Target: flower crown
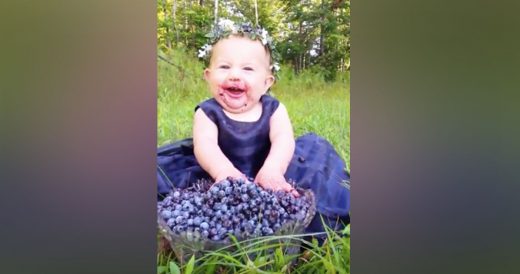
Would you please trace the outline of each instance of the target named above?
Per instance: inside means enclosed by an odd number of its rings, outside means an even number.
[[[270,68],[273,74],[276,74],[280,69],[279,61],[280,57],[278,52],[276,51],[273,39],[264,28],[257,27],[253,27],[251,23],[247,22],[238,24],[228,19],[224,19],[220,18],[218,23],[206,36],[209,40],[209,42],[201,47],[198,51],[198,57],[209,63],[209,59],[213,45],[221,39],[228,37],[230,35],[236,35],[245,36],[253,40],[259,40],[263,45],[269,49],[272,62]]]

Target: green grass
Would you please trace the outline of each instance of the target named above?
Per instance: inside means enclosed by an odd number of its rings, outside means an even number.
[[[237,242],[226,247],[212,251],[205,252],[197,257],[191,256],[183,262],[177,261],[173,252],[160,252],[157,258],[158,274],[177,273],[300,273],[350,273],[350,235],[338,232],[327,230],[327,238],[321,246],[316,240],[308,241],[303,238],[308,234],[263,237]],[[289,245],[298,248],[303,247],[301,253],[288,252],[283,248]]]
[[[220,250],[206,253],[202,256],[186,262],[179,262],[172,253],[159,252],[157,260],[158,273],[350,273],[350,237],[341,235],[328,230],[326,242],[320,247],[316,242],[305,242],[301,237],[289,236],[295,241],[306,246],[304,253],[293,255],[284,253],[280,247],[285,244],[271,244],[276,237],[261,238],[236,244],[236,251]],[[287,107],[294,129],[295,137],[312,131],[330,141],[349,168],[350,158],[350,83],[348,75],[340,75],[335,83],[326,83],[318,73],[306,72],[296,77],[289,67],[282,66],[280,78],[272,89],[272,94]],[[181,50],[175,50],[166,54],[160,52],[160,55],[171,61],[174,65],[158,59],[158,146],[192,136],[192,124],[194,108],[198,103],[211,97],[202,76],[204,67],[193,54],[186,53]],[[253,258],[248,255],[253,251],[259,255]],[[275,250],[272,255],[267,254],[267,249]]]

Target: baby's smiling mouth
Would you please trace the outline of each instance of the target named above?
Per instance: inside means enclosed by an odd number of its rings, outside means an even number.
[[[222,89],[225,93],[232,97],[240,97],[246,90],[245,88],[238,86],[232,85],[234,86],[223,86]]]

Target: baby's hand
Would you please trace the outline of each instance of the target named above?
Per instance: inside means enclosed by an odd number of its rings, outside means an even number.
[[[299,197],[298,192],[288,183],[286,181],[283,175],[279,171],[275,170],[271,170],[263,166],[258,173],[254,181],[256,182],[264,188],[268,189],[272,189],[274,191],[282,190],[288,192],[292,193],[295,197]]]
[[[233,168],[227,168],[220,170],[216,177],[215,178],[215,183],[217,183],[221,181],[230,177],[238,179],[246,179],[246,176],[236,168],[232,167]]]

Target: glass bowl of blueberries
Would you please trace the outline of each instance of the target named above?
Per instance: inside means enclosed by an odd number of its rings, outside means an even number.
[[[246,240],[254,240],[265,239],[264,244],[274,241],[283,241],[287,243],[285,252],[293,253],[299,250],[299,242],[289,236],[303,233],[315,215],[316,209],[316,204],[312,190],[296,189],[300,195],[296,198],[293,194],[283,191],[274,191],[265,189],[249,180],[229,178],[214,184],[211,180],[199,180],[190,187],[183,189],[174,189],[157,203],[157,209],[158,223],[160,235],[168,241],[177,258],[183,261],[194,255],[198,256],[207,251],[212,251],[220,249],[237,249],[237,242],[242,243]]]

